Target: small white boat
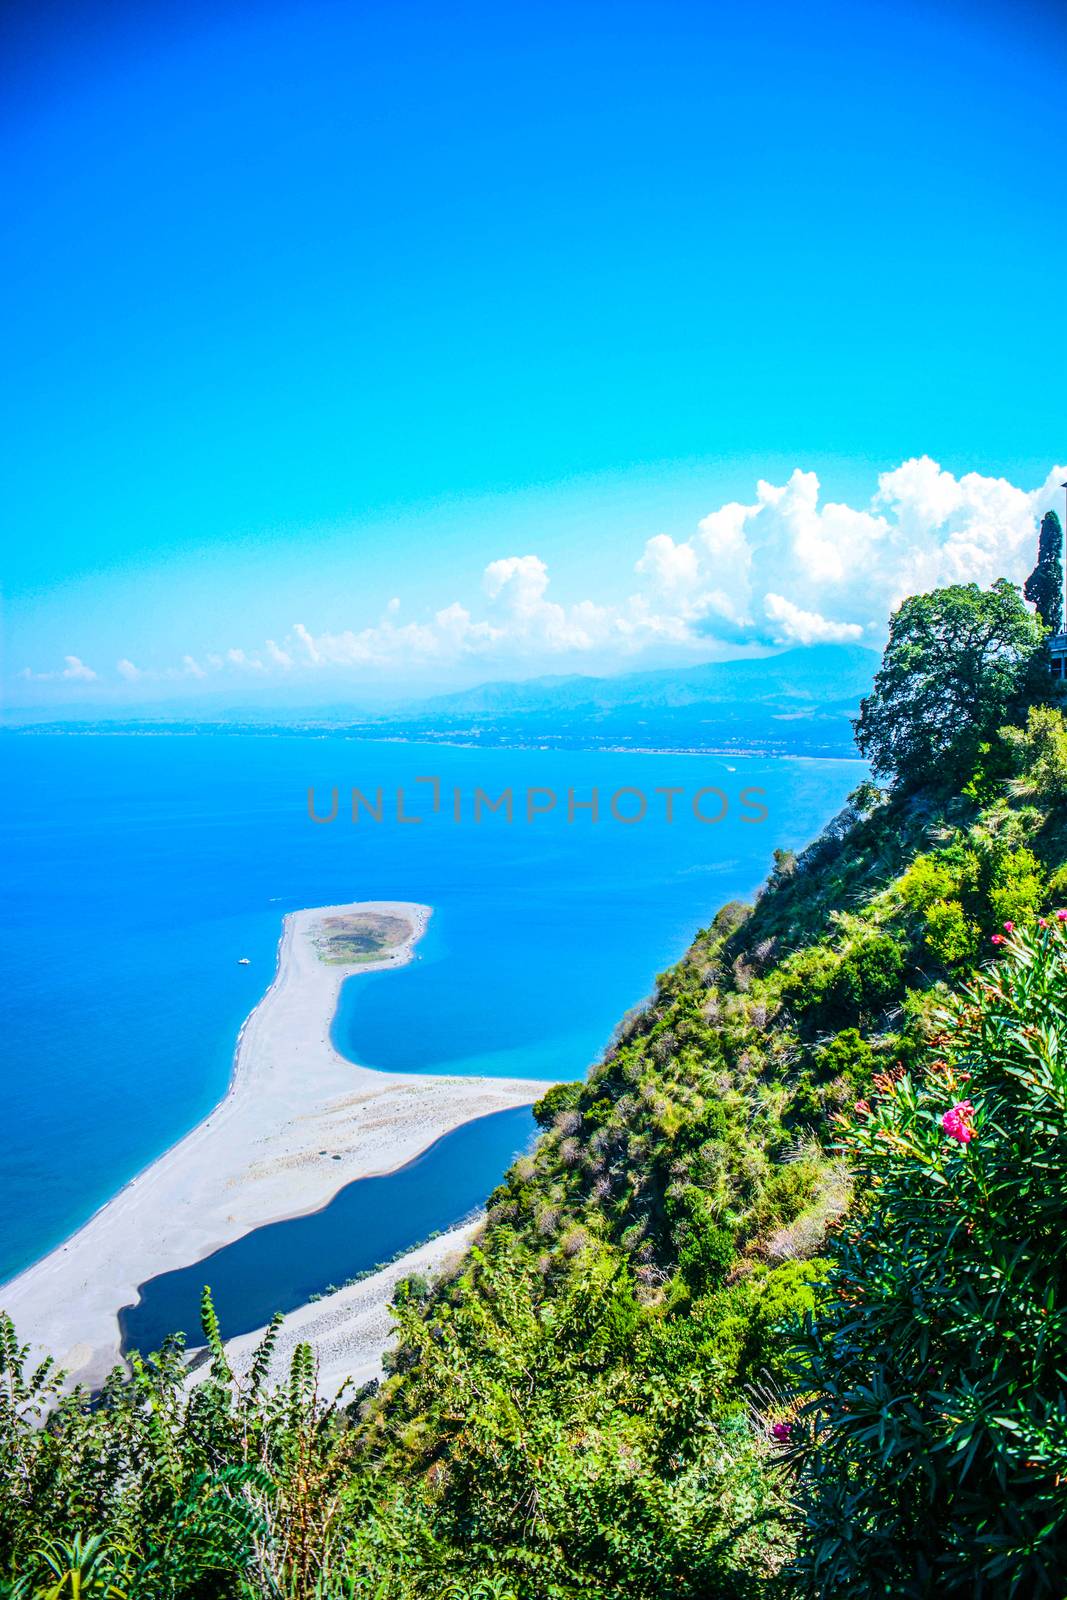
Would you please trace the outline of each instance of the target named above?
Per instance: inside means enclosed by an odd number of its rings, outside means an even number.
[[[238,964],[243,965],[251,965],[250,958],[245,957],[245,958],[238,958]]]

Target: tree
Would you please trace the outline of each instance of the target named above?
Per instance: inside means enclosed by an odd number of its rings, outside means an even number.
[[[1024,584],[1024,598],[1035,606],[1038,617],[1050,632],[1059,633],[1063,622],[1064,575],[1062,563],[1063,533],[1057,513],[1050,509],[1043,518],[1040,529],[1038,563]]]
[[[891,779],[897,788],[908,789],[926,785],[959,786],[973,774],[982,744],[991,742],[1002,724],[1019,718],[1028,702],[1041,697],[1041,624],[1025,607],[1016,587],[1001,579],[987,592],[975,584],[957,585],[907,599],[891,619],[889,640],[870,696],[864,699],[854,726],[857,744],[877,775]]]

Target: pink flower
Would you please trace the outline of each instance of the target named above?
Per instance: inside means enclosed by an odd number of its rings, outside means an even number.
[[[1067,922],[1067,910],[1060,909],[1056,913],[1056,918],[1060,923]]]
[[[1049,925],[1047,919],[1043,918],[1039,918],[1039,927],[1046,930]]]
[[[955,1103],[941,1118],[941,1125],[944,1132],[948,1137],[966,1146],[976,1136],[973,1124],[974,1108],[970,1099]]]
[[[779,1443],[785,1443],[789,1441],[792,1433],[792,1424],[787,1422],[779,1422],[774,1424],[771,1430],[772,1437]]]
[[[1003,924],[1005,931],[1009,934],[1014,931],[1014,925],[1013,921],[1007,921]]]
[[[1004,945],[1007,942],[1003,935],[999,934],[995,934],[991,936],[991,943],[996,946]]]

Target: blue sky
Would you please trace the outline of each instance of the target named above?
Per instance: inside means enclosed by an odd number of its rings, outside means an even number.
[[[3,216],[5,696],[12,704],[251,693],[287,699],[440,685],[546,670],[603,670],[832,637],[875,643],[889,604],[911,585],[1021,562],[1067,449],[1063,395],[1064,112],[1067,21],[1054,5],[577,4],[563,6],[294,4],[202,7],[37,6],[4,14]]]

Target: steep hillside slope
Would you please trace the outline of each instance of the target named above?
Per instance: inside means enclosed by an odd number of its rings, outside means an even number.
[[[778,1480],[760,1467],[774,1453],[787,1313],[809,1309],[824,1233],[849,1203],[849,1178],[830,1149],[832,1114],[864,1094],[875,1071],[918,1057],[943,986],[985,953],[999,923],[1031,917],[1067,891],[1066,844],[1058,813],[1007,799],[909,797],[887,802],[868,786],[811,848],[795,859],[782,854],[756,907],[725,906],[678,965],[661,976],[648,1003],[627,1019],[589,1082],[556,1088],[536,1108],[544,1132],[533,1154],[517,1163],[491,1199],[487,1231],[465,1272],[423,1302],[419,1284],[401,1311],[405,1331],[393,1378],[370,1407],[364,1449],[374,1475],[405,1486],[396,1536],[414,1563],[425,1539],[455,1571],[508,1570],[519,1594],[751,1594],[772,1581],[786,1547],[774,1537]]]

